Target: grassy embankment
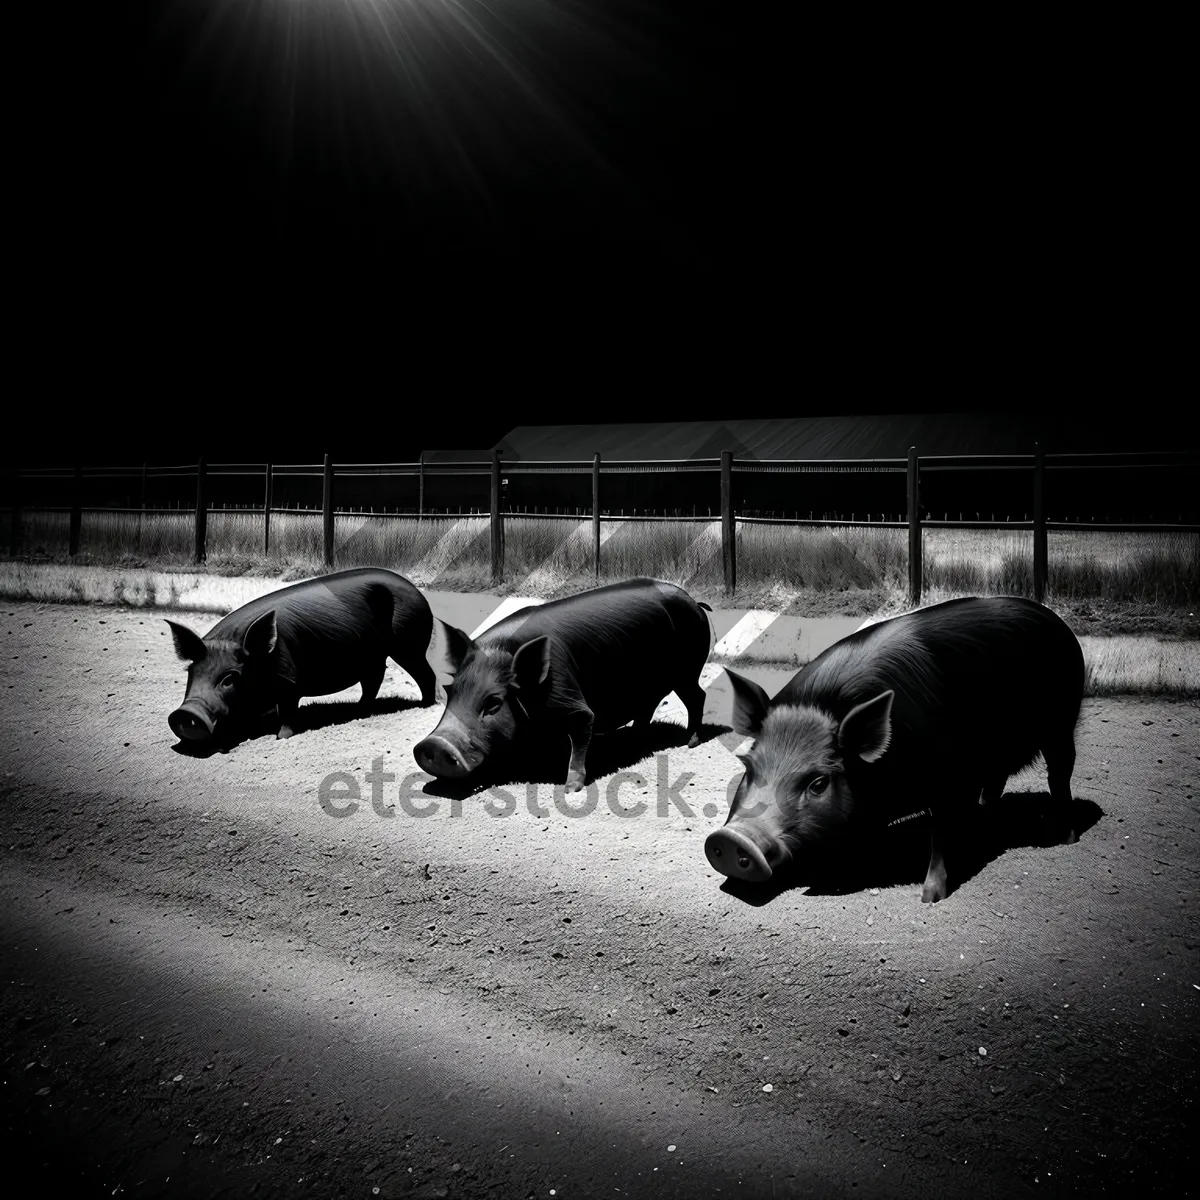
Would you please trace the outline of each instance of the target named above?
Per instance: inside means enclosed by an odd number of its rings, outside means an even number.
[[[262,555],[262,517],[254,513],[210,512],[206,570],[198,574],[192,564],[192,515],[84,514],[79,556],[66,557],[67,514],[24,514],[24,544],[40,551],[35,561],[0,562],[0,598],[51,603],[103,603],[210,613],[226,612],[274,586],[323,572],[320,516],[280,513],[272,517],[270,556]],[[678,582],[715,607],[761,608],[799,616],[887,616],[907,609],[907,531],[862,526],[837,529],[741,524],[737,536],[737,592],[731,600],[723,591],[720,532],[717,522],[602,521],[601,584],[643,574]],[[1200,599],[1200,540],[1194,535],[1081,533],[1049,534],[1050,585],[1046,600],[1084,640],[1093,692],[1188,692],[1200,681],[1197,604]],[[407,575],[423,587],[555,598],[593,585],[592,526],[587,518],[509,517],[505,529],[506,580],[492,587],[489,518],[342,516],[336,518],[335,554],[338,567],[382,564]],[[960,594],[1032,594],[1032,536],[1028,531],[924,530],[924,605]]]

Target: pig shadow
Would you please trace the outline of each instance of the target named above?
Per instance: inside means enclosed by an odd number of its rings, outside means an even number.
[[[769,903],[782,893],[803,888],[805,895],[830,897],[853,894],[873,888],[924,884],[930,856],[931,820],[925,815],[868,835],[842,851],[826,855],[822,870],[790,871],[759,885],[727,879],[720,889],[754,907]],[[1007,793],[991,805],[980,806],[967,825],[961,842],[947,861],[951,869],[947,898],[1009,850],[1066,845],[1072,823],[1080,839],[1103,817],[1103,810],[1092,801],[1074,798],[1069,807],[1056,803],[1047,792]]]
[[[424,794],[453,799],[464,799],[488,787],[527,783],[564,785],[570,757],[570,742],[566,732],[527,743],[513,750],[504,758],[462,780],[433,780],[423,787]],[[587,784],[635,766],[662,752],[686,747],[689,736],[684,726],[669,722],[655,721],[641,728],[630,725],[594,736],[587,753]],[[701,745],[727,730],[723,725],[701,725],[699,732]]]
[[[390,715],[424,707],[419,699],[390,697],[376,700],[369,713],[360,712],[357,701],[320,701],[300,705],[292,736],[301,736],[305,733],[384,715]],[[221,735],[212,741],[204,743],[180,741],[171,746],[173,751],[184,756],[201,759],[228,752],[242,743],[268,736],[275,739],[279,728],[279,717],[266,717],[250,725]]]
[[[690,736],[684,726],[670,722],[654,721],[642,729],[630,725],[597,737],[589,748],[587,762],[589,783],[623,770],[627,770],[665,751],[686,748]],[[702,745],[727,731],[724,726],[702,724],[699,729],[699,744]],[[566,777],[564,771],[558,781]]]

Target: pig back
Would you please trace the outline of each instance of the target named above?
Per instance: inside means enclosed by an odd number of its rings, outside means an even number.
[[[772,703],[812,704],[825,709],[839,722],[853,707],[892,689],[892,741],[877,773],[915,778],[952,773],[981,779],[1001,773],[1011,774],[1029,764],[1050,739],[1074,729],[1084,687],[1084,662],[1078,641],[1057,615],[1028,599],[999,597],[957,599],[871,626],[834,645],[798,673]]]
[[[275,655],[275,678],[293,684],[302,695],[326,695],[352,686],[389,651],[395,601],[387,579],[367,571],[356,580],[335,576],[329,581],[309,580],[260,597],[230,614],[211,631],[208,638],[227,638],[240,643],[252,623],[268,611],[275,610],[278,639]]]
[[[551,670],[545,708],[552,711],[577,708],[580,696],[595,715],[596,728],[613,728],[644,715],[647,705],[658,702],[680,683],[697,680],[709,651],[710,628],[703,610],[681,589],[654,581],[635,580],[515,613],[482,635],[479,643],[500,646],[513,652],[525,643],[541,636],[550,638]]]

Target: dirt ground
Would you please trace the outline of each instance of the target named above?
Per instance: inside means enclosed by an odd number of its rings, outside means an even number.
[[[5,603],[0,609],[2,735],[4,1127],[8,1173],[78,1196],[651,1197],[1186,1195],[1192,1185],[1200,974],[1197,944],[1200,704],[1131,698],[1084,701],[1073,790],[1090,823],[1076,845],[1060,844],[1038,767],[1011,781],[1001,807],[981,821],[979,862],[943,904],[920,904],[929,833],[914,820],[865,855],[847,888],[739,891],[708,868],[702,842],[726,818],[728,785],[739,773],[727,733],[687,750],[675,725],[657,723],[651,744],[624,730],[596,744],[601,777],[592,813],[564,816],[551,785],[516,785],[456,802],[426,794],[411,749],[437,722],[406,675],[390,665],[376,716],[350,720],[357,691],[303,707],[301,732],[286,742],[265,736],[206,758],[179,753],[165,717],[183,696],[184,674],[161,618],[142,612]],[[385,773],[376,805],[367,775],[376,759]],[[609,803],[648,805],[641,815],[617,816]]]

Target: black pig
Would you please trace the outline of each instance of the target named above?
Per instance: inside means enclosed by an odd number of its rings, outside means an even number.
[[[741,755],[746,768],[725,824],[706,839],[706,856],[714,869],[737,880],[764,881],[785,866],[814,865],[824,851],[847,843],[858,832],[927,808],[932,818],[931,856],[921,900],[938,902],[948,894],[947,854],[973,806],[1000,797],[1008,777],[1044,755],[1052,799],[1070,807],[1070,782],[1075,760],[1074,732],[1084,690],[1085,670],[1080,643],[1059,617],[1031,599],[997,597],[956,599],[908,613],[855,632],[810,661],[772,700],[754,683],[728,670],[734,690],[734,730],[755,740]]]
[[[571,747],[566,783],[568,793],[585,786],[587,753],[592,734],[619,728],[632,720],[644,726],[652,720],[662,698],[674,690],[688,709],[689,745],[697,745],[705,695],[698,681],[712,644],[712,630],[702,605],[674,584],[638,578],[522,610],[498,622],[473,641],[459,629],[445,625],[448,664],[455,677],[446,688],[447,707],[436,729],[413,749],[420,768],[439,778],[462,779],[492,764],[516,745],[567,733]]]
[[[361,710],[368,714],[382,682],[389,656],[417,682],[425,706],[436,699],[436,677],[426,658],[432,632],[432,614],[425,596],[407,579],[386,569],[366,568],[338,572],[287,586],[257,599],[230,613],[202,638],[183,625],[168,620],[179,658],[190,662],[185,700],[167,719],[174,733],[185,741],[208,742],[244,731],[276,709],[280,718],[278,738],[291,737],[301,697],[329,695],[361,682]]]

